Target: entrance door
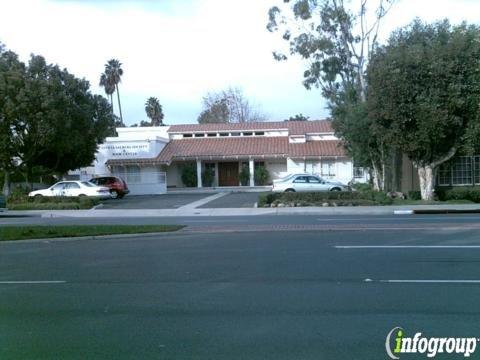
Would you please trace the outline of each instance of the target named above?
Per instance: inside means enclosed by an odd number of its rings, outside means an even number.
[[[219,186],[239,186],[239,164],[236,162],[225,162],[218,164],[219,178]]]

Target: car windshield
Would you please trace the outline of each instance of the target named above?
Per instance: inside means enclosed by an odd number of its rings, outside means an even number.
[[[96,187],[96,185],[90,182],[85,181],[80,183],[83,185],[89,187]]]

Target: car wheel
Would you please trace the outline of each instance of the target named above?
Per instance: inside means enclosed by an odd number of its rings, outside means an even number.
[[[43,195],[39,194],[36,194],[34,197],[34,198],[39,199],[43,198]]]
[[[285,192],[295,192],[295,190],[290,188],[288,189],[286,189]]]
[[[80,194],[79,197],[82,198],[86,197],[86,195],[84,194]]]
[[[341,189],[336,187],[334,188],[333,188],[329,191],[341,191]]]
[[[116,190],[112,190],[111,189],[110,194],[113,199],[118,199],[120,198],[119,194]]]

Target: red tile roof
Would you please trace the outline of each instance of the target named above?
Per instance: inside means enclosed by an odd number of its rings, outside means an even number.
[[[170,141],[156,158],[144,159],[109,160],[106,165],[125,164],[155,164],[170,163],[175,160],[202,158],[222,159],[226,158],[271,157],[289,157],[293,158],[316,157],[341,157],[345,156],[345,152],[339,140],[331,140],[309,141],[305,143],[289,143],[289,139],[286,135],[281,137],[252,137],[202,138],[192,138],[173,140]]]
[[[289,134],[304,134],[307,132],[318,132],[322,133],[327,132],[333,132],[330,120],[316,120],[314,121],[292,121],[270,122],[258,122],[236,123],[212,124],[193,124],[171,125],[168,131],[169,133],[188,132],[223,131],[227,131],[270,130],[279,129],[289,130]]]

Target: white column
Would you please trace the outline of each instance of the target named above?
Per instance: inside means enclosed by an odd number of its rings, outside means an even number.
[[[219,185],[219,179],[218,166],[218,162],[215,162],[215,171],[214,186],[218,187]]]
[[[254,185],[254,161],[253,159],[249,159],[249,164],[250,186],[253,187]]]
[[[198,188],[202,188],[202,178],[201,160],[199,159],[196,160],[197,170],[197,186]]]

